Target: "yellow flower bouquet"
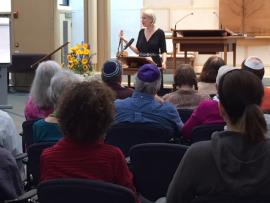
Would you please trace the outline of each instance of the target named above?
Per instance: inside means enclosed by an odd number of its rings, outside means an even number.
[[[68,68],[78,74],[85,75],[90,75],[94,70],[92,59],[95,54],[96,53],[91,53],[90,45],[86,43],[80,43],[82,44],[78,44],[70,49],[70,53],[67,56],[68,64]]]

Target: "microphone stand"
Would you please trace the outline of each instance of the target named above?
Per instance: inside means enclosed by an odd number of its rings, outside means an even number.
[[[57,52],[64,47],[69,44],[69,42],[65,42],[65,43],[52,52],[45,56],[40,59],[31,65],[30,68],[33,68],[38,64],[44,60],[51,56],[55,53]]]
[[[177,24],[187,17],[194,14],[192,11],[191,13],[189,13],[184,16],[179,20],[175,23],[175,31],[176,29]]]

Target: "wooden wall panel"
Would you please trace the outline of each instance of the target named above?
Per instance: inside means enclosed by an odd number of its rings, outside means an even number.
[[[268,0],[219,0],[220,19],[220,23],[224,26],[235,32],[239,32],[244,33],[256,35],[270,35],[270,1]]]
[[[11,47],[13,52],[22,53],[49,53],[54,50],[55,28],[55,18],[56,0],[12,0],[12,12],[18,12],[18,18],[12,17],[11,20],[13,43]]]

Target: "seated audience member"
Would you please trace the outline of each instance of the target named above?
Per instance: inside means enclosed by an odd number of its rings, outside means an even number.
[[[21,178],[16,162],[14,158],[9,151],[8,151],[1,146],[0,147],[0,197],[0,202],[4,202],[4,200],[9,200],[14,199],[23,193],[23,186]]]
[[[178,69],[177,67],[174,77],[174,85],[176,86],[177,90],[171,93],[164,95],[163,98],[166,101],[170,102],[175,105],[177,109],[182,109],[180,108],[189,109],[193,109],[198,106],[199,103],[203,100],[210,97],[208,96],[210,95],[203,95],[198,93],[197,90],[198,90],[197,81],[196,75],[192,66],[188,64],[182,64]]]
[[[9,114],[1,110],[0,111],[0,146],[1,146],[9,151],[14,157],[14,158],[18,155],[22,153],[22,142],[21,137],[17,132],[16,126],[13,119],[11,118]],[[18,160],[17,163],[19,169],[22,177],[25,177],[25,172],[24,165],[21,160]]]
[[[217,97],[212,98],[214,99],[203,100],[193,112],[189,119],[186,121],[182,129],[181,133],[184,138],[191,139],[192,131],[193,128],[204,124],[220,124],[224,123],[224,121],[219,112],[219,110],[218,105],[219,101]],[[233,70],[233,67],[223,66],[219,69],[216,79],[216,89],[219,84],[219,81],[222,75],[223,75],[229,71]]]
[[[255,56],[250,56],[242,62],[241,68],[245,70],[249,71],[253,73],[261,80],[263,79],[265,71],[264,69],[264,65],[262,61],[262,60]],[[268,87],[264,87],[264,96],[262,102],[261,108],[264,112],[269,113],[270,113],[270,88]]]
[[[227,125],[227,130],[213,133],[212,140],[195,143],[188,149],[180,163],[170,184],[167,195],[167,203],[186,203],[191,202],[194,198],[202,196],[237,196],[241,197],[246,196],[269,196],[270,190],[270,153],[270,140],[265,135],[267,129],[263,114],[260,109],[263,95],[263,85],[259,79],[249,72],[236,69],[227,73],[221,78],[218,88],[218,93],[220,101],[219,109]]]
[[[38,119],[39,118],[44,118],[53,112],[53,106],[47,94],[47,90],[50,84],[50,81],[54,74],[61,70],[61,68],[59,64],[54,61],[49,61],[51,60],[40,63],[36,71],[34,79],[31,87],[30,94],[29,98],[25,106],[24,112],[26,120]]]
[[[198,92],[202,94],[206,94],[212,96],[216,94],[217,93],[216,86],[215,81],[216,83],[216,78],[219,68],[225,64],[224,60],[220,57],[216,56],[211,56],[204,64],[199,78],[198,87]]]
[[[119,148],[109,145],[104,143],[104,139],[105,133],[112,122],[114,117],[114,95],[111,89],[101,82],[95,81],[90,82],[84,82],[75,84],[62,95],[57,113],[60,127],[65,137],[59,141],[53,146],[45,150],[41,156],[41,181],[60,178],[78,178],[96,180],[118,184],[127,187],[135,192],[135,188],[132,181],[133,177],[129,170],[124,156]]]
[[[168,102],[164,102],[158,101],[155,97],[160,88],[161,82],[160,72],[156,65],[150,64],[145,64],[139,68],[138,72],[135,79],[135,90],[132,95],[132,96],[122,100],[115,100],[115,106],[116,110],[115,123],[125,122],[138,123],[154,123],[166,127],[175,129],[176,125],[180,130],[183,124],[176,109],[174,105]]]
[[[48,90],[48,93],[49,97],[53,104],[54,108],[54,112],[48,115],[45,119],[41,119],[35,122],[33,126],[33,138],[34,142],[52,142],[57,141],[61,138],[63,137],[63,136],[58,123],[57,113],[58,103],[61,96],[65,89],[69,88],[74,82],[79,82],[80,78],[72,72],[62,70],[64,71],[60,71],[53,76],[50,82],[50,86]]]
[[[0,110],[0,124],[1,122],[0,129],[0,145],[9,151],[14,157],[19,154],[22,153],[22,149],[21,140],[20,142],[21,137],[18,134],[16,128],[16,126],[13,120],[8,113],[4,112],[5,111]]]
[[[106,83],[116,94],[116,99],[124,99],[132,95],[133,91],[131,88],[124,87],[121,85],[122,79],[122,65],[116,60],[111,59],[111,60],[106,61],[103,66],[102,71],[101,78],[102,76],[102,81]]]

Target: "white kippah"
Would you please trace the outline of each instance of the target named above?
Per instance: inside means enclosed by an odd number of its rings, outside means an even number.
[[[221,66],[218,71],[218,73],[216,77],[216,84],[219,85],[219,82],[222,76],[229,72],[233,70],[235,70],[235,68],[233,67],[229,67],[231,66],[223,65],[225,66]]]
[[[264,69],[264,65],[263,63],[258,57],[254,56],[251,56],[249,57],[245,60],[244,65],[251,69],[258,70]]]

